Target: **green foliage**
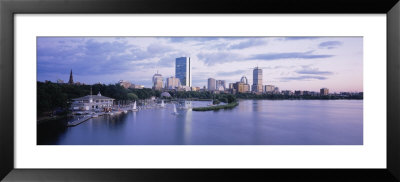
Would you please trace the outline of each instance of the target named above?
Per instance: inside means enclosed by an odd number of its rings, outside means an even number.
[[[158,97],[161,95],[160,91],[155,91],[151,89],[146,88],[142,89],[127,89],[123,87],[118,84],[111,84],[107,85],[103,84],[84,85],[59,84],[48,82],[50,83],[37,82],[37,112],[38,116],[43,115],[44,112],[51,112],[55,110],[62,110],[67,111],[69,108],[73,98],[77,98],[85,96],[90,94],[92,87],[92,94],[96,95],[100,92],[104,96],[108,97],[113,98],[117,101],[135,100],[136,101],[140,99],[148,99],[153,96]]]
[[[133,101],[131,100],[136,101],[139,99],[137,95],[133,93],[128,93],[127,95],[127,99]]]
[[[361,95],[340,96],[334,95],[329,95],[325,96],[317,95],[311,96],[313,95],[292,95],[272,94],[259,94],[259,95],[252,93],[238,93],[237,95],[236,93],[236,98],[243,99],[260,99],[279,100],[287,100],[285,99],[294,100],[329,100],[348,99],[363,99],[363,96]]]
[[[217,99],[213,100],[213,102],[214,106],[215,104],[219,104],[221,102]]]
[[[196,111],[209,111],[214,110],[227,109],[231,109],[235,107],[239,104],[238,102],[234,102],[229,104],[223,105],[214,106],[206,107],[200,107],[194,108],[191,110]]]

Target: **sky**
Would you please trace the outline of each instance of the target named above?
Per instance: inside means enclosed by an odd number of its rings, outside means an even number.
[[[263,85],[276,85],[281,90],[302,90],[317,91],[321,88],[327,88],[332,92],[363,92],[363,37],[358,37],[37,37],[37,81],[49,80],[54,82],[58,79],[68,82],[70,70],[72,69],[75,82],[90,84],[98,83],[113,84],[123,80],[136,84],[140,84],[150,88],[153,75],[158,71],[165,78],[174,76],[175,70],[175,57],[190,57],[192,66],[192,85],[200,87],[207,86],[207,78],[214,78],[218,80],[226,80],[227,85],[239,81],[242,76],[246,76],[252,85],[252,69],[257,66],[263,70]]]

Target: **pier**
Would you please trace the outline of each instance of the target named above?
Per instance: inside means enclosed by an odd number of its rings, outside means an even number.
[[[87,115],[89,116],[84,116],[83,118],[79,118],[70,122],[67,123],[68,128],[69,127],[74,126],[76,126],[92,118],[92,115]]]
[[[105,115],[109,115],[120,114],[124,112],[126,110],[122,110],[120,111],[105,112],[97,113],[95,114],[98,115],[94,117],[92,114],[86,115],[85,115],[81,118],[76,119],[72,121],[69,121],[67,124],[68,127],[71,127],[76,126],[92,118],[94,118]],[[127,109],[126,111],[128,111]]]

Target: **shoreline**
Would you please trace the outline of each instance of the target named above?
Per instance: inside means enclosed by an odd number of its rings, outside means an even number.
[[[198,107],[191,109],[194,111],[214,111],[222,109],[231,109],[239,105],[239,103],[237,102],[232,102],[234,103],[230,103],[225,105],[212,106],[206,107]]]

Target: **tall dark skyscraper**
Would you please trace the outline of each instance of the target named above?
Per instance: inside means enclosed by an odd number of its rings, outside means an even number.
[[[68,83],[70,84],[74,84],[73,79],[72,68],[70,72],[70,77]]]

